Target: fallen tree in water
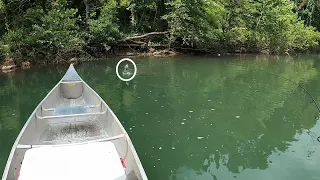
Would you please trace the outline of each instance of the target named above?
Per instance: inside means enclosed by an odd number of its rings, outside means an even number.
[[[151,32],[143,34],[138,34],[133,36],[125,37],[123,41],[120,41],[120,42],[116,44],[116,46],[121,47],[121,46],[128,47],[139,47],[143,46],[148,47],[164,47],[168,46],[166,45],[161,44],[161,45],[153,43],[152,42],[151,40],[154,39],[155,36],[163,35],[167,35],[171,32],[167,31],[163,31],[165,32]],[[142,39],[144,40],[141,40]]]
[[[144,38],[155,35],[164,35],[169,34],[169,31],[166,31],[162,32],[152,32],[140,35],[133,36],[129,37],[126,37],[125,40],[129,40],[138,39]]]

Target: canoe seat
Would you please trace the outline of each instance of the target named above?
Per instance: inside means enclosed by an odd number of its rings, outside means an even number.
[[[72,106],[74,107],[66,106],[61,106],[63,107],[58,107],[54,109],[54,115],[62,115],[75,114],[79,114],[88,113],[89,107],[90,106]]]
[[[50,108],[48,109],[43,106],[43,105],[41,106],[42,110],[46,112],[50,112],[51,110],[51,113],[45,113],[48,115],[65,115],[78,114],[82,114],[91,112],[95,112],[97,111],[93,109],[95,108],[99,108],[100,110],[101,103],[97,104],[99,105],[82,105],[74,106],[60,105],[54,108]]]
[[[107,110],[106,110],[102,112],[92,112],[76,114],[68,114],[56,115],[40,116],[36,113],[36,118],[39,119],[52,119],[59,118],[74,117],[74,118],[77,117],[92,116],[97,116],[102,115],[107,113]]]
[[[97,143],[93,143],[78,145],[54,147],[45,147],[33,148],[26,151],[20,170],[19,180],[68,180],[72,179],[81,180],[95,179],[118,180],[125,180],[126,176],[122,162],[113,142],[99,142]]]

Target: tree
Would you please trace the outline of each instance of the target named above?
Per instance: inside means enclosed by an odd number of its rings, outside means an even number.
[[[212,41],[216,42],[221,32],[221,26],[223,18],[225,11],[221,2],[217,1],[212,1],[210,0],[205,2],[200,0],[176,0],[169,3],[170,9],[168,14],[163,16],[164,19],[167,20],[170,30],[171,34],[170,40],[173,41],[177,39],[181,41],[181,44],[193,47],[201,47],[206,45],[208,41]]]
[[[70,56],[78,56],[82,54],[96,56],[108,53],[110,48],[119,48],[119,43],[135,44],[137,48],[143,50],[145,46],[156,45],[160,47],[183,48],[213,52],[266,52],[278,54],[316,49],[320,38],[319,30],[320,26],[320,4],[320,0],[297,0],[293,1],[281,0],[193,0],[144,0],[143,2],[136,0],[84,0],[80,1],[72,0],[54,0],[50,1],[42,0],[0,0],[0,53],[2,58],[6,56],[14,56],[18,59],[23,57],[33,60],[46,58],[51,59],[66,59]]]
[[[57,0],[50,4],[52,8],[46,14],[40,6],[35,6],[37,7],[27,9],[22,20],[20,20],[21,25],[17,24],[13,26],[22,26],[18,28],[11,27],[3,37],[3,42],[5,45],[10,47],[11,56],[20,57],[39,58],[48,60],[49,59],[54,59],[59,60],[59,57],[64,55],[65,53],[69,53],[81,50],[83,42],[78,32],[79,28],[76,24],[76,20],[75,15],[77,11],[76,9],[65,9],[66,0]]]

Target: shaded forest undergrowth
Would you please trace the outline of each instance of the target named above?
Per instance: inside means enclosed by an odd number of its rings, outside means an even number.
[[[318,52],[320,37],[320,0],[244,0],[240,1],[232,0],[116,0],[50,0],[0,0],[0,58],[3,64],[10,66],[16,64],[27,67],[31,64],[55,64],[67,62],[72,58],[85,59],[115,56],[147,55],[163,56],[174,55],[178,53],[212,53],[216,54],[239,53],[289,54],[299,52]]]

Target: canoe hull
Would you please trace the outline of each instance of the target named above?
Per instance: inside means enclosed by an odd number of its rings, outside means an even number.
[[[44,146],[61,146],[86,143],[109,141],[113,142],[118,152],[119,156],[123,158],[126,165],[125,172],[128,180],[146,180],[147,177],[134,147],[126,131],[114,113],[101,97],[77,75],[72,65],[71,65],[65,76],[61,80],[48,94],[39,104],[33,112],[23,127],[12,148],[1,180],[16,180],[20,168],[23,161],[24,155],[28,149]],[[68,77],[72,71],[72,78]]]

